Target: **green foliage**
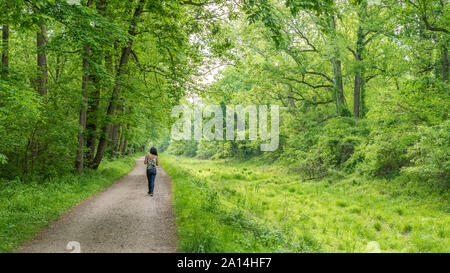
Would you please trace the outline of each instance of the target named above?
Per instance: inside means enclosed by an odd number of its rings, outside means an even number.
[[[312,235],[304,234],[292,242],[293,237],[290,233],[262,222],[245,209],[233,206],[229,208],[230,201],[211,182],[208,176],[204,178],[202,174],[196,172],[198,168],[192,166],[188,169],[180,166],[180,159],[165,156],[161,156],[161,163],[172,179],[174,192],[174,202],[177,225],[179,249],[184,252],[272,252],[287,252],[291,251],[304,252],[317,252],[321,250],[321,245]],[[240,174],[232,175],[236,180],[253,178]]]
[[[377,135],[372,138],[373,139],[368,145],[363,148],[365,158],[364,165],[361,165],[362,169],[375,176],[381,176],[393,173],[398,173],[403,166],[409,164],[410,158],[407,152],[408,148],[413,144],[416,139],[416,136],[412,134],[405,134],[405,132],[400,131],[396,132],[388,132]]]
[[[364,121],[356,121],[352,118],[340,117],[326,119],[325,121],[315,121],[316,117],[306,115],[302,115],[291,121],[290,126],[301,128],[296,134],[288,134],[286,137],[286,144],[283,146],[284,152],[280,158],[292,165],[291,170],[301,173],[308,178],[320,178],[328,175],[330,170],[345,170],[349,172],[353,172],[355,163],[348,160],[353,157],[361,143],[364,143],[369,131]]]
[[[107,156],[116,157],[138,150],[167,137],[167,128],[171,121],[169,111],[189,89],[199,90],[201,85],[193,79],[199,72],[201,66],[208,64],[207,58],[213,58],[231,48],[232,44],[214,11],[208,10],[179,1],[82,1],[78,4],[71,4],[65,0],[42,0],[29,2],[18,0],[0,4],[1,32],[4,24],[9,26],[9,39],[2,42],[0,53],[8,53],[9,61],[4,73],[3,62],[0,68],[0,134],[4,137],[0,143],[1,159],[0,175],[9,178],[31,176],[49,177],[74,171],[76,162],[78,172],[82,158],[84,168],[96,168],[106,151]],[[40,48],[36,48],[36,31],[40,32],[45,26],[48,32],[42,34],[45,42]],[[42,82],[47,92],[39,92],[36,80],[39,74],[49,76]],[[45,59],[45,66],[36,67],[36,54]],[[201,54],[204,50],[212,53],[207,56]],[[226,5],[223,1],[217,1],[218,6]],[[106,141],[106,148],[101,147]]]
[[[216,141],[203,141],[199,142],[197,151],[196,152],[196,156],[199,158],[207,159],[209,158],[213,158],[216,154],[220,153],[220,148],[222,145]],[[219,148],[219,149],[216,148],[220,147]]]
[[[7,157],[5,155],[1,154],[0,155],[0,164],[6,164],[7,162]]]
[[[447,188],[450,187],[449,180],[450,182],[450,122],[448,120],[441,124],[431,127],[420,127],[418,131],[419,140],[413,146],[408,149],[408,156],[411,158],[412,166],[401,169],[409,178],[414,180],[438,183]]]
[[[429,128],[430,132],[437,130],[437,124],[447,123],[449,106],[448,77],[445,65],[448,36],[442,23],[447,19],[446,5],[435,0],[422,7],[407,4],[403,6],[393,2],[386,2],[386,7],[364,1],[325,2],[309,1],[249,1],[244,7],[246,21],[237,21],[227,35],[243,41],[235,45],[240,51],[236,64],[223,70],[212,85],[214,91],[203,98],[207,103],[246,104],[277,104],[282,106],[279,151],[272,153],[260,153],[258,149],[259,141],[200,142],[195,153],[198,158],[231,158],[248,159],[254,157],[270,162],[278,160],[290,166],[291,171],[299,172],[306,179],[315,179],[333,175],[348,175],[352,173],[391,178],[408,173],[427,167],[426,173],[443,183],[447,178],[444,165],[436,165],[433,172],[430,157],[435,157],[436,162],[447,162],[445,152],[438,155],[429,148],[419,154],[417,149],[425,150],[422,135],[416,128]],[[339,76],[334,69],[338,59],[341,65],[342,74],[344,102],[337,102],[335,83]],[[432,29],[422,17],[428,12],[436,17],[435,23],[445,30]],[[358,101],[362,119],[351,118],[352,100],[354,105]],[[361,81],[359,98],[355,92],[357,75]],[[406,16],[393,15],[393,10]],[[437,169],[443,169],[444,174],[438,174]],[[447,151],[444,146],[440,151]]]
[[[176,155],[181,155],[194,157],[197,153],[197,145],[198,145],[197,141],[171,141],[169,146],[168,153]]]
[[[208,160],[162,155],[161,164],[172,178],[174,193],[174,201],[180,250],[190,252],[369,252],[369,242],[376,241],[380,246],[381,252],[448,252],[450,248],[450,230],[447,224],[450,218],[448,209],[450,191],[432,188],[420,181],[415,182],[399,177],[395,180],[372,178],[354,174],[348,177],[303,182],[303,176],[296,173],[288,172],[289,167],[278,164],[252,161]]]

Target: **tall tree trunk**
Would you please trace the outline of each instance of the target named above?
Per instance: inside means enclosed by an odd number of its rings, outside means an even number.
[[[111,152],[111,156],[116,158],[118,149],[119,143],[120,131],[122,124],[115,123],[112,127],[111,138],[111,145],[110,145],[112,149]],[[124,110],[124,103],[122,99],[119,105],[117,105],[117,115],[119,115],[123,114]]]
[[[120,151],[122,155],[125,155],[127,151],[128,139],[128,132],[130,128],[130,126],[128,123],[126,127],[124,127],[123,137],[124,139],[123,144]]]
[[[123,154],[121,155],[125,155],[127,154],[127,150],[128,140],[126,137],[124,141],[123,140],[123,145],[121,153]]]
[[[122,78],[126,71],[126,67],[131,53],[133,43],[133,39],[136,33],[137,18],[142,14],[145,2],[145,0],[140,0],[131,20],[130,27],[128,33],[131,38],[128,43],[126,47],[122,48],[121,56],[120,60],[116,74],[116,79],[115,84],[109,104],[107,110],[107,119],[112,119],[115,112],[120,94],[122,82],[121,83]],[[92,169],[97,169],[102,159],[106,149],[107,143],[107,137],[109,134],[112,126],[111,121],[108,121],[106,125],[101,129],[101,135],[98,144],[97,152],[92,165]]]
[[[362,62],[365,45],[368,41],[365,42],[366,35],[363,32],[363,26],[365,18],[367,15],[367,3],[362,0],[360,9],[358,12],[359,22],[359,26],[357,32],[356,50],[352,52],[354,56],[356,64],[355,67],[354,93],[354,101],[353,110],[355,118],[362,118],[365,114],[366,111],[364,95],[365,97],[365,91],[364,87],[366,82],[364,65]]]
[[[293,115],[296,115],[296,111],[295,111],[297,108],[295,102],[293,90],[291,85],[284,85],[284,87],[288,93],[288,102],[291,108]],[[287,52],[286,51],[284,55],[285,59],[285,64],[288,65],[289,60],[289,56]],[[280,54],[283,56],[283,53]]]
[[[83,65],[82,88],[82,103],[79,118],[79,124],[81,128],[80,132],[78,134],[78,146],[76,160],[75,165],[76,163],[76,168],[79,173],[83,173],[84,161],[84,151],[85,143],[84,136],[86,129],[87,106],[89,83],[90,78],[89,73],[90,67],[89,69],[90,46],[86,43],[84,50],[83,58],[83,62],[82,67]]]
[[[338,57],[332,57],[331,61],[333,68],[333,78],[335,94],[336,106],[337,111],[338,115],[342,114],[341,106],[345,106],[345,101],[343,85],[342,66],[339,56],[340,55],[337,48],[336,47],[336,22],[333,14],[331,17],[331,23],[333,35],[332,42],[334,44],[335,50],[335,55]]]
[[[447,82],[449,79],[449,72],[450,66],[449,68],[448,54],[448,50],[446,45],[444,44],[441,49],[441,68],[442,78],[443,82]]]
[[[331,62],[332,62],[333,69],[334,83],[334,87],[337,91],[337,99],[341,105],[345,105],[345,101],[343,85],[342,67],[341,62],[340,60],[333,58]]]
[[[360,25],[357,32],[357,39],[356,50],[354,55],[356,63],[355,73],[354,90],[354,117],[356,118],[360,118],[361,116],[361,99],[362,95],[361,93],[362,89],[361,88],[363,84],[364,81],[362,77],[362,62],[361,64],[362,59],[361,57],[363,46],[363,41],[364,37],[362,32],[362,28]]]
[[[2,41],[1,45],[2,49],[0,76],[4,79],[8,78],[9,68],[9,26],[7,25],[3,25],[2,30]],[[3,95],[1,91],[0,94],[0,107],[4,106],[3,105],[1,98]]]
[[[35,86],[37,92],[42,96],[46,96],[48,87],[48,70],[46,49],[47,41],[47,29],[44,23],[36,33],[36,40],[37,62],[37,70]],[[31,161],[31,173],[35,172],[34,171],[34,166],[35,158],[39,156],[41,152],[40,133],[39,122],[35,126],[35,136],[31,140],[31,156],[29,156],[29,161]]]
[[[89,43],[85,43],[83,52],[82,67],[82,82],[81,86],[82,98],[79,117],[79,122],[80,130],[78,134],[78,146],[75,164],[78,173],[82,173],[84,168],[85,162],[85,144],[87,117],[88,102],[89,98],[90,73],[90,68],[91,46]],[[87,0],[86,7],[93,5],[93,0]]]
[[[340,60],[336,60],[336,84],[339,92],[338,93],[339,102],[343,105],[345,105],[345,101],[343,83],[343,78],[342,73],[341,62]]]
[[[354,88],[354,117],[356,118],[360,118],[361,100],[361,90],[362,80],[359,74],[358,73],[355,75]]]
[[[118,154],[122,154],[123,147],[125,138],[125,125],[123,124],[122,123],[121,130],[119,145],[117,151]]]
[[[87,146],[86,155],[85,166],[91,167],[93,161],[95,156],[96,145],[97,141],[98,129],[97,122],[98,124],[98,111],[100,102],[101,88],[100,80],[98,76],[93,72],[90,76],[90,80],[93,88],[89,89],[89,94],[87,102],[88,106],[87,107],[86,136],[86,148]],[[98,64],[102,64],[102,53],[103,53],[101,49],[98,49],[91,53],[91,62]]]
[[[86,139],[86,145],[87,149],[85,155],[85,166],[90,167],[92,166],[95,155],[97,139],[98,128],[97,124],[98,120],[98,112],[100,100],[101,88],[100,80],[98,76],[93,72],[90,76],[90,80],[92,84],[93,88],[89,90],[87,102],[86,127],[85,137]],[[95,48],[97,49],[91,48],[91,62],[95,63],[100,65],[102,63],[103,53],[103,49]],[[105,14],[106,4],[106,0],[99,0],[96,4],[96,9],[99,14],[103,16],[108,16]],[[89,0],[87,4],[89,7],[93,2],[93,0]],[[95,26],[99,29],[101,27]]]
[[[123,74],[124,67],[128,62],[129,56],[131,53],[131,47],[128,53],[127,47],[122,50],[121,58],[119,66],[116,77],[116,81],[110,101],[107,108],[106,119],[113,119],[113,117],[117,103],[118,98],[120,93],[120,86],[121,88],[120,78]],[[112,124],[109,120],[101,129],[101,133],[98,144],[97,149],[96,155],[92,163],[92,168],[97,169],[101,161],[106,150],[107,145],[108,141],[108,137],[112,131]]]
[[[2,77],[7,78],[8,74],[9,66],[9,25],[3,25],[2,30],[2,55],[1,59],[2,65],[1,73]]]
[[[90,91],[89,96],[87,101],[88,105],[87,109],[86,132],[86,147],[88,148],[86,152],[86,160],[85,165],[89,167],[94,158],[95,154],[97,138],[97,133],[98,111],[100,99],[100,88],[99,84],[98,79],[95,75],[91,75],[91,81],[93,82],[94,88]]]
[[[113,124],[111,130],[111,140],[110,144],[111,150],[111,157],[116,157],[116,155],[119,138],[120,129],[120,125],[118,124]]]
[[[47,30],[46,25],[42,25],[37,33],[37,68],[38,66],[37,72],[36,89],[39,94],[43,95],[43,96],[47,94],[48,77],[47,56],[45,47],[47,43]]]
[[[297,109],[297,106],[296,106],[292,91],[290,93],[289,91],[289,96],[288,98],[289,104],[292,109]]]

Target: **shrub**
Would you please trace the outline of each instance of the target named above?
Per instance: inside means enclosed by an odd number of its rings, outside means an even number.
[[[216,141],[201,141],[198,146],[197,153],[197,157],[203,159],[207,159],[213,157],[218,151],[218,147],[220,147],[221,146],[217,144]]]
[[[368,133],[366,124],[362,122],[358,122],[351,118],[343,117],[337,117],[328,120],[323,123],[317,123],[313,124],[311,129],[307,132],[303,132],[294,138],[296,141],[289,141],[287,151],[287,156],[296,158],[295,170],[302,173],[311,178],[316,177],[322,177],[328,175],[330,169],[334,169],[338,170],[345,168],[353,167],[354,165],[345,164],[352,156],[355,152],[357,147],[362,143],[364,138]]]
[[[412,179],[416,179],[428,181],[435,181],[445,183],[444,186],[449,187],[450,185],[450,121],[448,120],[439,125],[430,127],[425,126],[419,127],[418,133],[419,139],[413,146],[408,149],[408,155],[411,159],[412,165],[402,169],[402,172]]]
[[[360,166],[363,171],[374,176],[382,176],[390,174],[398,174],[401,168],[410,163],[410,157],[407,153],[408,148],[414,143],[417,138],[414,134],[408,131],[402,131],[400,130],[396,132],[387,131],[371,137],[371,142],[362,148],[365,155],[364,163]]]
[[[192,157],[196,156],[198,142],[196,141],[171,141],[170,145],[168,149],[168,153],[171,154],[181,156],[179,155],[185,156]]]

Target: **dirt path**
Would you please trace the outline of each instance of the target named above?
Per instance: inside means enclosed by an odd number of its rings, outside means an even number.
[[[60,220],[56,221],[38,235],[36,239],[22,246],[18,251],[23,252],[71,252],[65,248],[70,241],[80,242],[81,252],[176,252],[175,222],[171,202],[172,195],[170,179],[162,168],[158,167],[155,185],[154,196],[150,197],[147,193],[148,189],[143,157],[137,160],[137,165],[130,173],[102,192],[86,200],[64,215]]]

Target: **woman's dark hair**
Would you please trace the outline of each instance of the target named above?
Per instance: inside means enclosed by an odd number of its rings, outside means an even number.
[[[157,153],[157,149],[154,147],[153,146],[150,150],[150,153],[156,156],[159,155]]]

